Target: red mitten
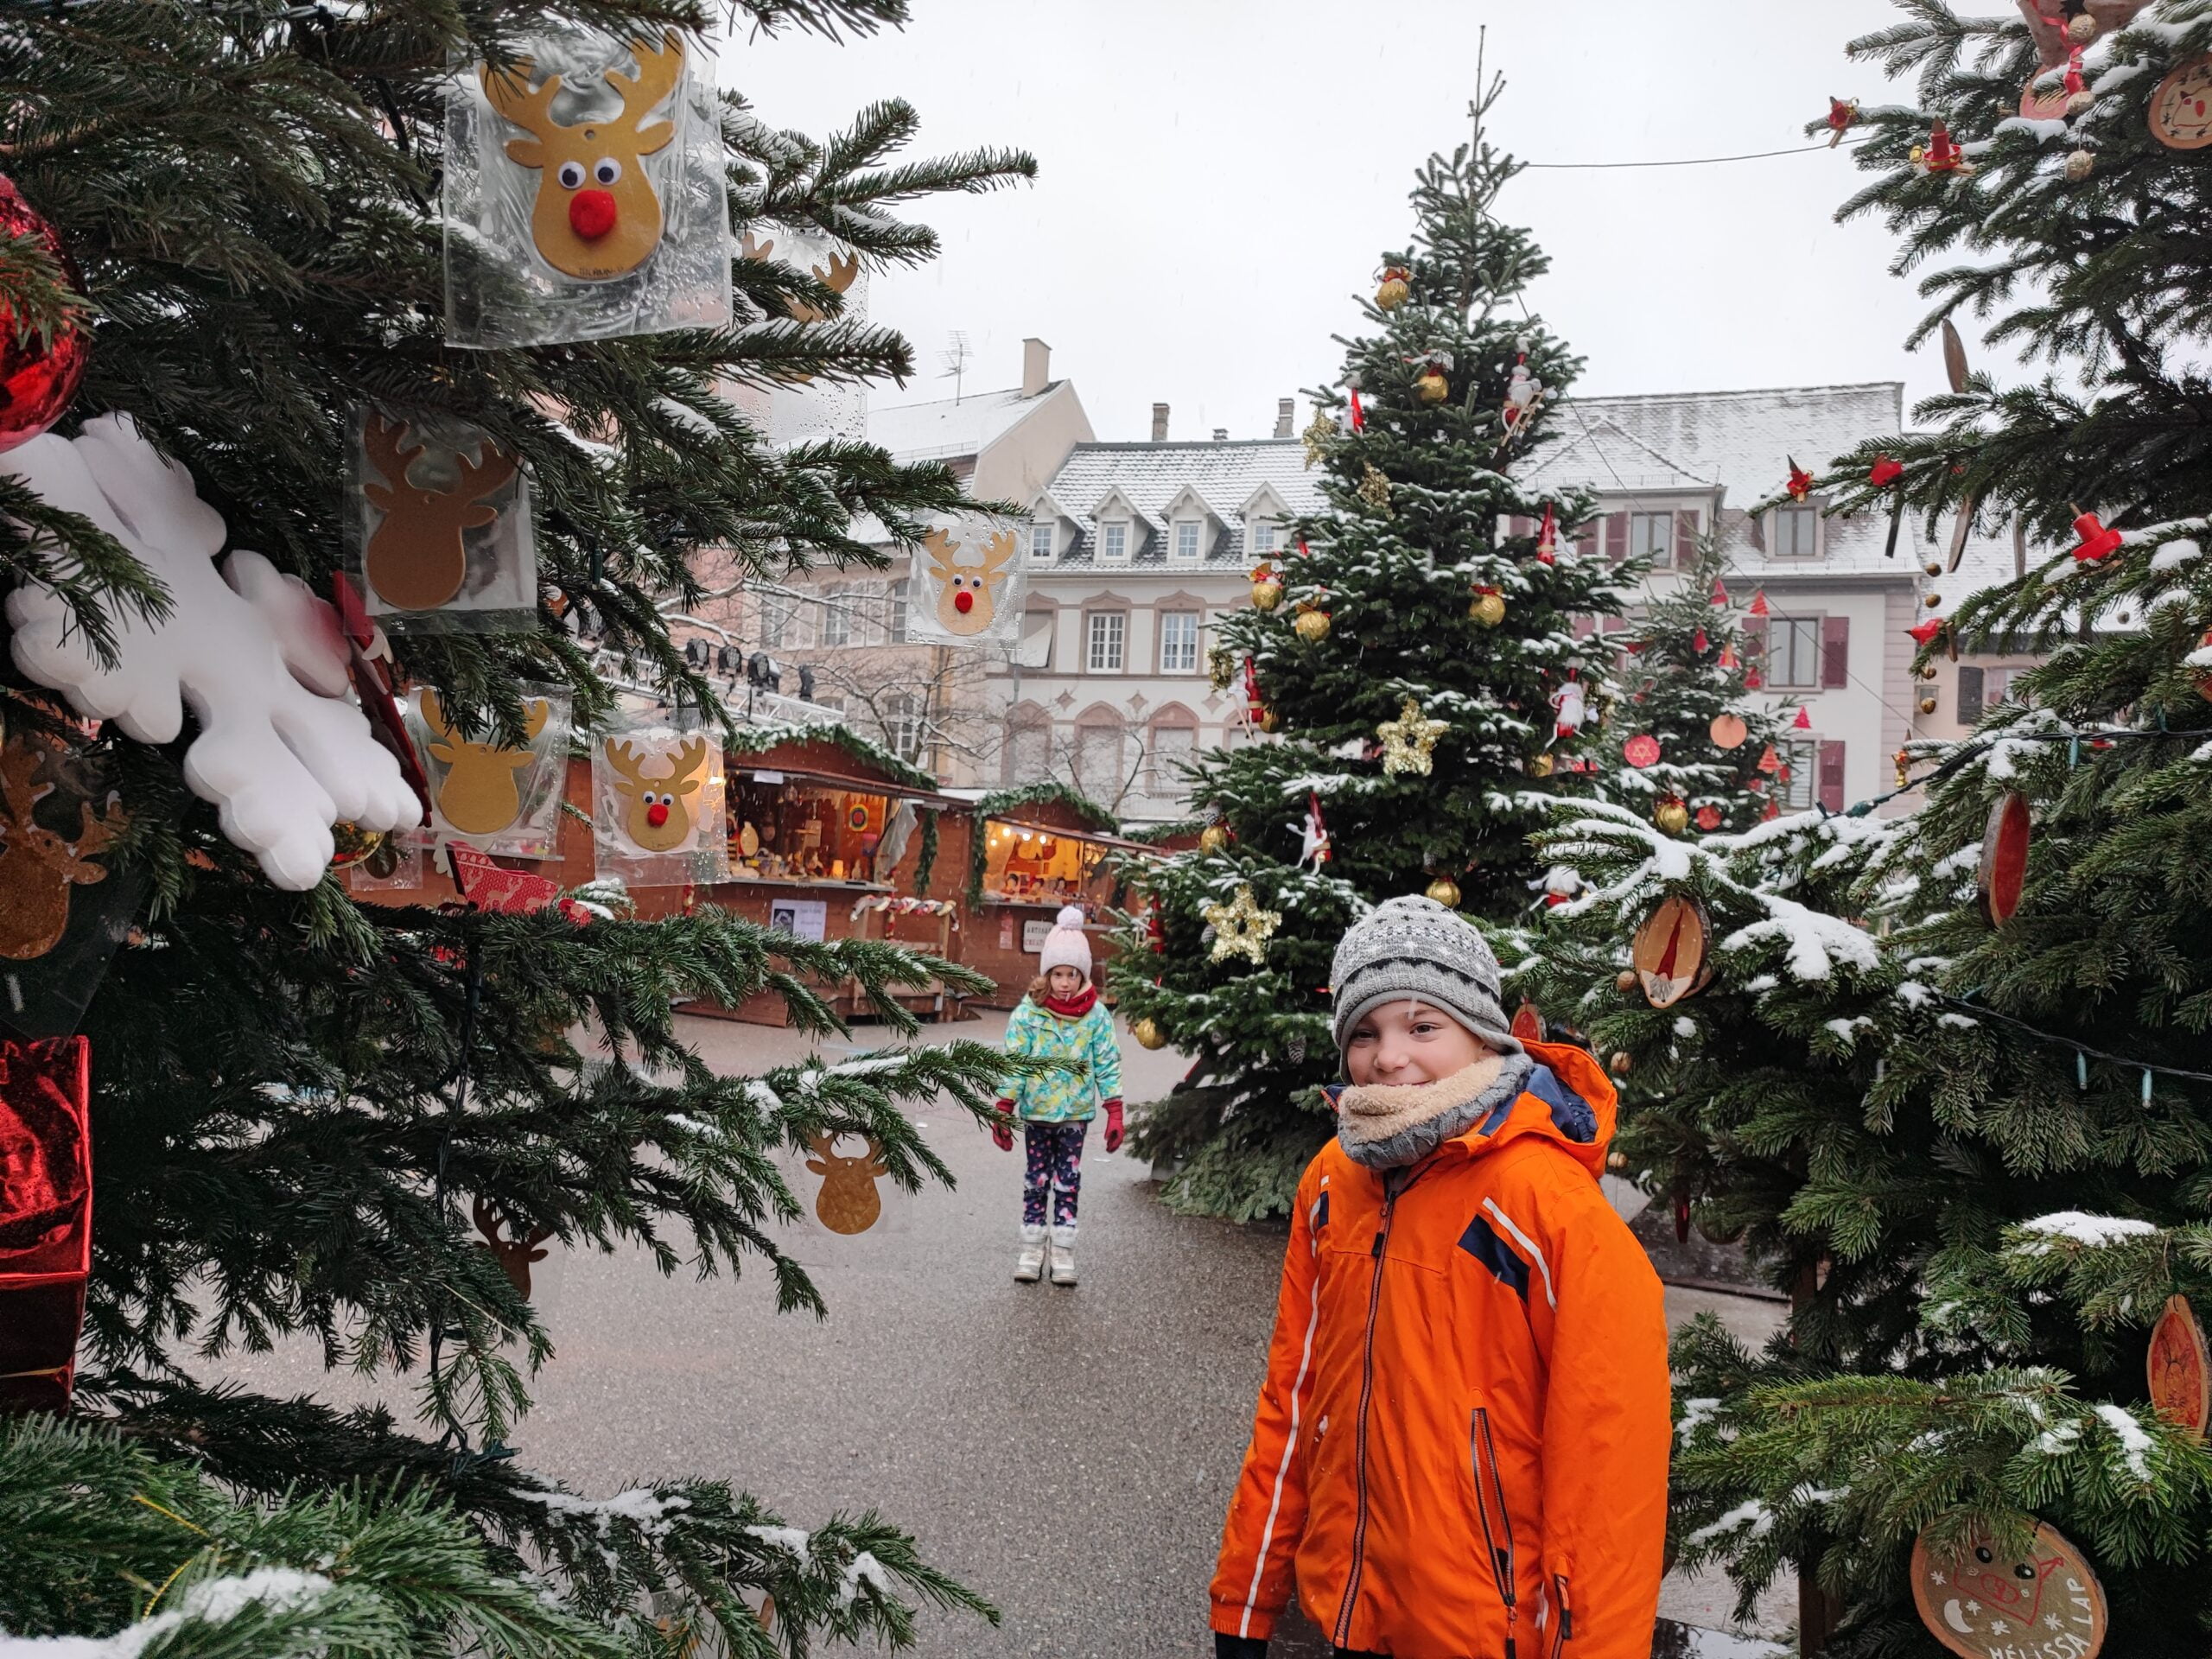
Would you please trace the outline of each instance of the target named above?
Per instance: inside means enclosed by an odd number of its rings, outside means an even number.
[[[1103,1102],[1103,1110],[1106,1121],[1103,1139],[1104,1149],[1109,1154],[1116,1152],[1122,1145],[1124,1133],[1123,1115],[1123,1102],[1117,1097]]]
[[[995,1109],[1003,1121],[992,1126],[991,1132],[995,1142],[1001,1151],[1011,1151],[1014,1144],[1012,1121],[1014,1102],[1009,1098],[1002,1098],[994,1103]]]

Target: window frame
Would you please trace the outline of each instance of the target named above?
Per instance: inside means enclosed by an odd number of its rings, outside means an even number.
[[[1818,798],[1819,780],[1820,741],[1814,737],[1792,736],[1780,740],[1777,744],[1777,758],[1790,775],[1785,783],[1777,772],[1774,786],[1775,797],[1785,811],[1809,811]]]
[[[1277,556],[1283,550],[1281,522],[1269,517],[1260,517],[1250,521],[1248,537],[1250,556],[1255,560]]]
[[[906,645],[909,637],[909,608],[911,602],[911,578],[903,576],[890,582],[888,593],[889,605],[887,629],[887,643],[892,645]]]
[[[1096,562],[1102,565],[1128,565],[1131,559],[1130,536],[1131,522],[1125,519],[1103,520],[1099,523]],[[1109,551],[1109,537],[1117,543],[1116,550]]]
[[[1204,522],[1194,518],[1175,520],[1172,525],[1168,563],[1178,568],[1194,568],[1205,563]],[[1187,555],[1182,550],[1186,531],[1190,541],[1190,550]]]
[[[1762,669],[1766,690],[1773,691],[1820,691],[1825,688],[1825,615],[1775,614],[1770,616],[1764,633]],[[1778,650],[1778,639],[1787,629],[1795,639],[1796,629],[1809,630],[1809,678],[1784,678],[1781,671],[1783,658]]]
[[[1823,518],[1819,506],[1809,502],[1791,504],[1773,509],[1767,535],[1769,556],[1796,561],[1819,558],[1824,550]],[[1809,546],[1802,551],[1782,549],[1782,531],[1785,524],[1795,525],[1802,523],[1810,526]]]
[[[1128,730],[1126,721],[1094,720],[1077,722],[1074,729],[1071,770],[1078,786],[1086,795],[1109,806],[1116,804],[1128,791],[1130,780],[1127,772]],[[1103,781],[1085,777],[1086,747],[1091,734],[1109,734],[1114,741],[1113,800],[1104,800],[1097,791]]]
[[[1189,734],[1189,749],[1176,759],[1195,759],[1199,745],[1200,728],[1194,720],[1179,719],[1155,721],[1145,728],[1146,760],[1143,792],[1155,799],[1180,799],[1188,781],[1166,771],[1159,741],[1161,734],[1172,731]]]
[[[1028,550],[1032,564],[1051,564],[1056,560],[1058,542],[1057,525],[1052,519],[1033,520],[1031,525]]]
[[[1193,675],[1198,671],[1202,656],[1200,639],[1203,631],[1203,615],[1199,612],[1179,608],[1156,613],[1156,671],[1161,675]],[[1189,624],[1188,663],[1171,663],[1168,647],[1169,625],[1185,622]]]
[[[911,692],[897,692],[886,699],[881,722],[886,746],[895,754],[912,764],[917,762],[923,748],[924,719],[920,701]]]
[[[817,638],[822,649],[849,647],[854,642],[853,616],[854,596],[841,587],[823,590],[818,600],[822,620]]]
[[[1127,672],[1129,613],[1122,609],[1097,609],[1084,612],[1084,671],[1096,674],[1122,674]],[[1109,623],[1114,659],[1110,665],[1100,662],[1101,627]]]
[[[1628,515],[1628,556],[1631,558],[1649,558],[1656,569],[1671,568],[1676,556],[1676,539],[1678,533],[1677,510],[1669,508],[1630,512]],[[1664,531],[1663,543],[1656,549],[1645,546],[1645,530],[1655,523]]]

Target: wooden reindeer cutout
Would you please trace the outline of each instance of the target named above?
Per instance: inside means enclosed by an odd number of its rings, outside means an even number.
[[[493,835],[512,827],[524,810],[517,774],[537,760],[533,750],[466,740],[447,722],[435,690],[424,688],[419,704],[423,723],[434,737],[428,752],[448,768],[436,792],[437,810],[452,827],[464,835]],[[536,741],[550,719],[550,703],[545,699],[532,699],[525,704],[525,741]]]
[[[500,1215],[480,1197],[472,1197],[472,1213],[474,1223],[518,1294],[526,1301],[531,1294],[531,1265],[545,1259],[549,1252],[539,1247],[555,1236],[555,1229],[534,1228],[519,1238],[507,1237]]]
[[[510,160],[542,174],[531,217],[531,238],[540,255],[557,271],[582,281],[605,281],[626,276],[644,264],[659,243],[664,225],[661,203],[640,160],[665,148],[677,136],[672,121],[645,119],[677,89],[683,73],[684,53],[679,35],[669,30],[658,48],[635,40],[628,47],[638,71],[634,77],[609,67],[603,78],[621,99],[621,112],[612,118],[568,125],[553,119],[550,108],[563,79],[556,73],[533,90],[527,84],[535,65],[526,59],[504,74],[480,67],[480,81],[494,111],[534,137],[510,141],[505,147]]]
[[[68,925],[72,886],[97,884],[108,877],[106,868],[87,860],[107,848],[124,820],[119,810],[96,819],[91,802],[80,802],[80,824],[73,841],[35,822],[34,805],[55,791],[56,785],[32,781],[46,754],[54,752],[26,742],[0,752],[0,797],[6,807],[0,817],[0,958],[22,962],[42,957],[59,943]]]
[[[924,542],[929,556],[929,575],[938,588],[936,618],[945,632],[960,636],[976,636],[990,631],[995,619],[995,588],[1003,582],[1017,550],[1013,531],[996,532],[984,544],[984,559],[980,565],[955,563],[954,554],[963,546],[942,530],[931,532]]]
[[[410,443],[407,427],[389,423],[372,410],[364,427],[366,456],[385,482],[365,484],[363,493],[384,515],[364,550],[364,571],[370,584],[385,602],[404,610],[429,610],[444,605],[458,594],[467,574],[463,531],[493,524],[499,512],[482,499],[510,482],[519,467],[518,459],[485,441],[477,460],[458,457],[460,480],[452,487],[417,486],[409,477],[410,467],[427,452],[421,440]]]
[[[626,802],[623,831],[630,840],[649,853],[679,851],[691,836],[696,800],[703,787],[709,750],[705,738],[692,738],[673,754],[664,757],[667,770],[650,775],[643,770],[649,755],[640,753],[629,741],[607,739],[603,753],[618,778],[614,788]]]
[[[806,1161],[805,1168],[824,1178],[815,1205],[818,1219],[831,1231],[844,1235],[856,1235],[870,1229],[881,1217],[881,1202],[874,1182],[888,1172],[877,1139],[867,1136],[865,1154],[842,1157],[834,1151],[837,1136],[826,1131],[810,1136],[808,1142],[816,1155]]]
[[[810,274],[830,290],[842,296],[850,289],[861,270],[858,255],[831,252],[828,267],[817,264],[810,265]],[[745,258],[766,262],[772,259],[776,245],[772,238],[759,238],[748,231],[741,240],[741,254]],[[829,314],[807,302],[793,299],[785,302],[786,314],[801,323],[817,323],[827,321]]]

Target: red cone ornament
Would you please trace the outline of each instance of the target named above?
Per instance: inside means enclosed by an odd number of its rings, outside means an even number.
[[[18,331],[14,310],[0,297],[0,453],[11,449],[48,429],[66,412],[79,385],[90,353],[90,336],[80,325],[67,326],[49,337]],[[0,236],[38,238],[62,265],[73,289],[81,289],[82,283],[54,227],[23,199],[12,182],[0,176]]]
[[[2084,513],[2075,518],[2074,526],[2081,539],[2072,554],[2076,561],[2084,563],[2100,563],[2117,550],[2122,543],[2123,535],[2120,531],[2104,526],[2095,513]]]
[[[1812,724],[1808,709],[1801,706],[1797,711],[1793,722],[1794,728],[1800,730],[1812,730]]]
[[[1756,617],[1767,617],[1770,613],[1769,605],[1763,589],[1757,589],[1747,610],[1749,615]]]

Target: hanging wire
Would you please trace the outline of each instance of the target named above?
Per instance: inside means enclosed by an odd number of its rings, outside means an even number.
[[[1847,145],[1834,146],[1824,142],[1785,149],[1727,156],[1642,161],[1567,162],[1524,162],[1522,167],[1530,170],[1616,170],[1730,164],[1827,150],[1835,148],[1855,149],[1872,140],[1869,138],[1851,141]]]

